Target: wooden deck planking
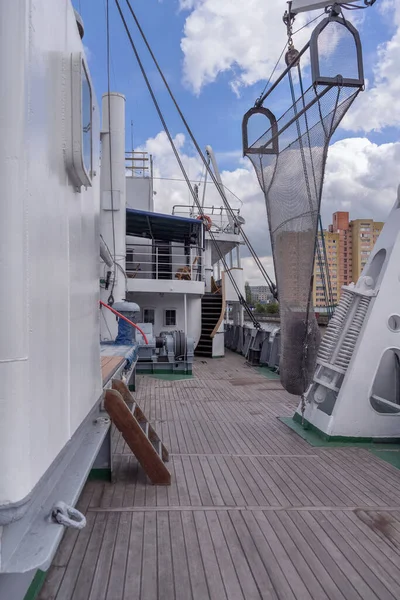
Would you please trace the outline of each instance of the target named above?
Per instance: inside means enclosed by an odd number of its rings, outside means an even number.
[[[102,378],[103,386],[109,381],[112,376],[121,365],[125,362],[126,358],[119,356],[101,356],[101,366]]]
[[[364,449],[311,447],[275,417],[292,415],[297,402],[282,390],[278,381],[266,379],[255,370],[245,365],[242,357],[229,353],[224,360],[195,361],[196,378],[172,382],[141,376],[135,397],[170,450],[171,487],[151,486],[118,432],[113,432],[116,483],[88,482],[79,501],[79,508],[87,514],[88,526],[80,532],[67,530],[39,597],[40,600],[208,600],[253,600],[392,600],[400,597],[400,472]]]

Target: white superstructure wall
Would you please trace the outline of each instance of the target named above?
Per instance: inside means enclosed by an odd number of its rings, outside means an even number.
[[[0,3],[0,179],[2,192],[0,198],[1,279],[0,320],[0,505],[19,502],[29,494],[101,395],[98,300],[99,296],[99,112],[93,88],[87,98],[91,157],[90,186],[79,188],[69,169],[68,154],[72,149],[72,121],[81,127],[80,116],[72,111],[72,60],[87,67],[72,5],[64,0],[19,0]]]

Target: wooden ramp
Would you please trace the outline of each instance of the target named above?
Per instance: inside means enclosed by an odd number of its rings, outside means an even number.
[[[141,375],[136,397],[143,411],[155,425],[170,452],[171,487],[152,486],[120,434],[114,430],[116,483],[88,482],[79,501],[79,508],[87,515],[87,527],[81,532],[67,531],[47,577],[40,600],[370,600],[399,600],[400,594],[400,472],[365,449],[311,447],[276,418],[293,414],[297,400],[283,392],[278,381],[267,379],[244,363],[243,357],[229,352],[224,360],[195,361],[195,378],[175,382]]]
[[[169,459],[168,452],[142,410],[135,401],[128,388],[121,380],[113,380],[112,388],[105,391],[104,406],[116,428],[120,431],[124,440],[154,485],[171,485],[171,475],[163,462]]]

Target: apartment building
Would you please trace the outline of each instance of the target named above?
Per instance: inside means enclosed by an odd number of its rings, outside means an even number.
[[[324,237],[328,264],[326,269],[321,235],[319,234],[318,241],[323,267],[323,273],[321,273],[317,252],[316,256],[314,270],[313,301],[315,308],[325,307],[326,303],[324,288],[324,275],[328,267],[332,289],[333,305],[339,301],[342,287],[358,280],[383,227],[384,223],[376,222],[372,219],[359,219],[350,221],[348,212],[341,211],[334,213],[331,224],[328,231],[324,231]]]

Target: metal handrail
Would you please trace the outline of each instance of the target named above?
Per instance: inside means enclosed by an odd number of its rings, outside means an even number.
[[[224,213],[227,213],[227,209],[225,207],[221,206],[206,206],[202,208],[205,213],[212,211],[211,212],[212,215],[218,213],[215,211],[220,211],[221,216],[223,212]],[[193,210],[193,206],[191,205],[174,205],[173,208],[172,215],[176,214],[176,213],[175,209],[180,208],[184,208],[189,209],[189,213],[190,211],[193,215],[197,215],[200,213],[196,210]],[[236,209],[232,208],[231,210],[235,213],[239,215],[240,213],[240,209]]]
[[[215,232],[220,232],[232,230],[232,226],[230,222],[227,209],[222,206],[207,206],[203,208],[204,214],[212,218],[211,230]],[[191,205],[174,205],[172,215],[187,216],[191,218],[196,218],[200,217],[200,213]],[[240,209],[231,209],[234,214],[238,217],[240,216]]]
[[[197,281],[201,281],[204,279],[202,255],[203,251],[201,247],[190,246],[190,254],[180,252],[171,252],[175,249],[182,250],[182,246],[174,245],[169,246],[170,252],[166,253],[162,253],[162,258],[167,259],[167,270],[162,268],[166,264],[161,262],[161,256],[159,247],[154,247],[150,244],[127,244],[126,265],[126,270],[128,277],[132,278],[133,273],[135,278],[144,279],[157,279],[170,280],[175,279]]]

